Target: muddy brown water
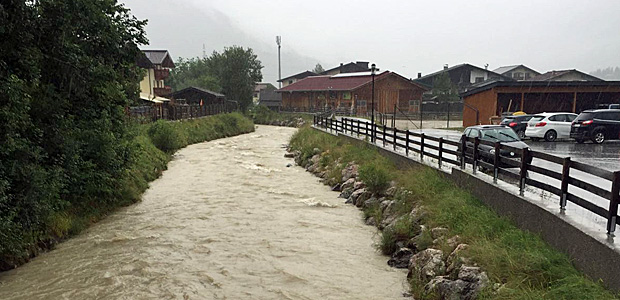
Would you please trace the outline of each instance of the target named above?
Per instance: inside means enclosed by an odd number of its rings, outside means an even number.
[[[254,133],[193,145],[178,151],[161,178],[151,183],[141,202],[120,210],[80,235],[61,244],[53,251],[43,254],[20,268],[0,274],[0,299],[403,299],[402,293],[406,288],[404,271],[390,268],[386,263],[387,259],[376,251],[373,245],[379,238],[374,228],[362,224],[360,211],[346,204],[315,177],[297,166],[285,167],[293,161],[284,157],[284,145],[296,129],[260,125]]]

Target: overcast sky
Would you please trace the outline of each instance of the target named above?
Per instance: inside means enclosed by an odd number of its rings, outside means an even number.
[[[278,77],[276,35],[282,36],[282,78],[312,68],[319,62],[326,69],[337,66],[340,62],[363,61],[375,62],[380,69],[395,71],[406,77],[416,77],[418,72],[426,74],[439,70],[445,64],[469,63],[482,67],[487,63],[492,70],[505,65],[524,64],[540,72],[556,69],[577,69],[587,72],[611,66],[620,66],[620,0],[578,1],[572,0],[552,1],[544,0],[499,1],[395,1],[282,0],[272,1],[220,0],[125,0],[124,2],[139,19],[148,19],[147,33],[150,43],[145,49],[168,49],[174,58],[202,56],[204,43],[208,56],[213,50],[221,51],[224,47],[234,45],[253,48],[265,67],[263,71],[264,81],[275,83]]]

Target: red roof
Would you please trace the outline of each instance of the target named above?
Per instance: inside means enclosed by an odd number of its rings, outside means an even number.
[[[325,91],[329,90],[336,91],[350,91],[371,82],[372,80],[372,76],[357,76],[353,75],[351,76],[343,77],[335,76],[310,76],[289,85],[278,90],[279,92],[306,91]],[[385,72],[375,76],[375,80],[382,78],[387,75],[391,74],[391,72]]]

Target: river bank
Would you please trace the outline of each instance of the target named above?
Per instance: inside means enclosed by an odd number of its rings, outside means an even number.
[[[232,113],[176,122],[159,121],[154,123],[144,124],[128,124],[133,137],[129,146],[130,152],[125,154],[129,162],[124,168],[122,178],[118,179],[114,199],[104,199],[91,195],[79,205],[68,205],[54,210],[45,217],[46,222],[32,227],[1,234],[11,234],[12,239],[1,239],[0,244],[0,271],[10,270],[27,262],[41,253],[55,247],[59,242],[78,234],[91,225],[99,221],[119,208],[135,203],[141,199],[141,195],[148,187],[150,182],[158,178],[165,169],[172,156],[173,152],[187,145],[229,136],[250,132],[254,130],[254,126],[251,120],[238,113]]]
[[[377,237],[376,230],[361,223],[359,211],[343,204],[337,193],[332,191],[303,169],[290,165],[291,160],[284,157],[286,144],[297,129],[259,125],[254,133],[192,145],[177,151],[161,177],[152,182],[139,203],[121,209],[88,229],[82,234],[59,245],[56,250],[45,253],[28,264],[0,275],[0,299],[234,299],[402,299],[402,292],[406,289],[405,272],[385,265],[384,257],[371,246]]]
[[[423,166],[399,171],[393,163],[380,155],[377,150],[362,142],[355,143],[305,127],[292,138],[290,145],[297,162],[322,178],[325,183],[341,191],[346,201],[359,207],[364,211],[364,222],[378,227],[382,232],[378,249],[391,258],[388,263],[409,269],[409,280],[411,291],[416,299],[470,299],[474,297],[486,299],[613,299],[617,296],[577,271],[568,258],[542,241],[538,236],[519,230],[507,220],[499,217],[467,192],[458,188],[434,170]]]

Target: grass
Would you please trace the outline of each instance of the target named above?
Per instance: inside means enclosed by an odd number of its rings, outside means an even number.
[[[165,169],[174,151],[191,144],[254,131],[254,125],[250,119],[238,113],[231,113],[190,120],[176,122],[160,121],[149,124],[132,124],[133,139],[130,166],[125,170],[122,182],[118,187],[121,197],[112,203],[108,203],[95,199],[85,200],[86,205],[70,207],[66,210],[52,214],[46,222],[47,230],[41,244],[50,247],[57,241],[62,240],[77,234],[115,210],[120,207],[129,205],[139,201],[143,192],[148,188],[149,182],[158,178]],[[33,247],[30,251],[34,254],[38,253],[40,249]],[[20,259],[13,263],[24,263],[27,259]]]
[[[259,105],[254,107],[248,112],[248,116],[257,124],[266,124],[266,125],[283,122],[287,123],[295,121],[300,118],[304,119],[308,123],[314,119],[312,114],[277,112],[272,110],[263,105]]]
[[[448,228],[450,237],[459,234],[461,242],[469,244],[465,254],[486,271],[491,281],[499,285],[499,289],[488,288],[479,295],[479,299],[618,299],[619,295],[611,292],[603,287],[601,283],[593,281],[577,270],[566,255],[556,250],[544,242],[538,235],[518,229],[510,220],[499,216],[466,191],[459,188],[437,171],[427,167],[418,167],[403,171],[398,171],[393,163],[379,154],[377,150],[363,143],[351,142],[306,127],[299,130],[293,137],[290,144],[294,150],[300,150],[305,161],[310,158],[315,147],[328,152],[332,167],[339,158],[344,162],[355,161],[360,164],[360,170],[370,164],[381,165],[400,186],[409,192],[399,193],[395,198],[395,210],[401,215],[407,215],[415,206],[423,208],[423,222],[427,228],[440,227]],[[417,234],[411,219],[402,217],[393,227],[383,231],[379,249],[386,254],[393,253],[395,241],[408,239]],[[423,284],[412,278],[411,289],[416,299],[436,299],[435,295],[423,295]],[[418,251],[432,245],[432,238],[428,229],[416,236]],[[365,208],[364,217],[374,216],[378,223],[383,217],[377,207]],[[324,161],[325,166],[330,169],[330,161]]]

